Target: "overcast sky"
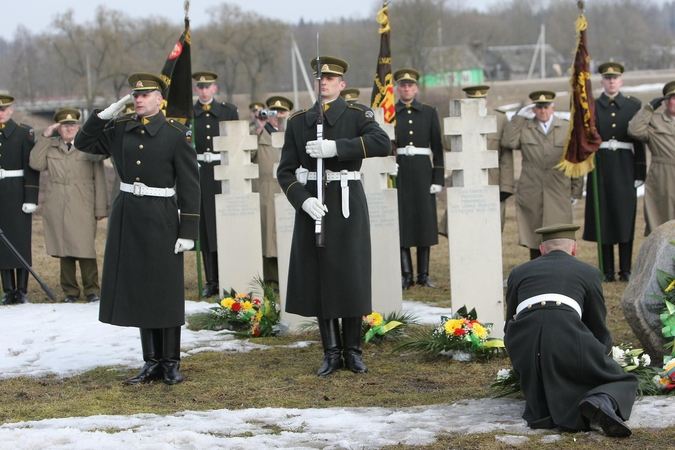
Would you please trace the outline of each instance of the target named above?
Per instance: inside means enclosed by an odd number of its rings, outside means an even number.
[[[183,0],[117,0],[113,2],[105,2],[101,0],[68,0],[62,1],[40,0],[3,0],[2,13],[3,25],[0,29],[0,37],[9,40],[13,38],[17,25],[21,24],[38,33],[48,27],[55,15],[70,9],[75,10],[75,19],[79,24],[92,20],[98,6],[103,5],[108,9],[121,10],[137,18],[141,15],[152,13],[175,19],[176,23],[182,23],[183,15]],[[340,0],[330,3],[326,2],[316,3],[310,0],[260,0],[256,1],[244,0],[191,0],[190,17],[193,27],[200,27],[209,22],[209,9],[222,3],[237,4],[245,10],[254,11],[261,15],[276,18],[291,23],[297,23],[301,17],[308,21],[321,21],[340,18],[364,18],[373,15],[373,11],[382,4],[382,0]],[[467,5],[484,10],[502,0],[466,0]]]

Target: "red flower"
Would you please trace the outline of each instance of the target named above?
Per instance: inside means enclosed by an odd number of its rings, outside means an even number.
[[[456,328],[453,333],[454,335],[458,336],[462,336],[466,334],[466,331],[462,328]]]
[[[236,302],[232,304],[232,310],[236,312],[237,312],[241,310],[241,304],[237,302]]]

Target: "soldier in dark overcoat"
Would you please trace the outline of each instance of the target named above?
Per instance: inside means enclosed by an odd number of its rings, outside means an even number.
[[[574,235],[579,226],[557,224],[535,230],[544,239],[540,249],[543,256],[514,268],[507,281],[507,320],[505,326],[505,344],[515,372],[519,379],[526,401],[523,417],[531,428],[560,428],[564,430],[590,430],[590,421],[597,421],[607,435],[615,437],[627,437],[632,433],[622,420],[628,420],[636,396],[637,378],[623,370],[612,358],[612,339],[606,324],[606,310],[599,270],[575,258],[577,247]]]
[[[334,57],[321,56],[321,96],[324,104],[323,141],[317,141],[318,101],[313,108],[296,113],[288,121],[277,177],[282,190],[297,211],[293,234],[286,299],[286,312],[317,317],[324,350],[324,362],[317,375],[326,376],[340,368],[344,365],[353,372],[362,373],[367,370],[361,359],[361,316],[372,313],[371,294],[371,252],[368,207],[359,172],[363,158],[389,155],[390,149],[389,137],[376,121],[372,110],[348,105],[338,94],[345,86],[342,76],[348,67],[347,61]],[[316,167],[319,156],[323,159],[326,183],[323,205],[317,198]],[[325,247],[317,247],[315,231],[315,219],[322,219],[325,225]],[[343,334],[341,340],[339,322],[341,317]],[[315,58],[311,63],[316,73],[317,65]]]
[[[399,99],[396,105],[396,139],[398,171],[397,181],[402,277],[402,287],[407,290],[413,283],[413,273],[410,247],[417,247],[417,284],[433,288],[435,287],[429,279],[430,246],[438,244],[438,225],[436,205],[436,194],[440,192],[444,183],[444,161],[440,123],[437,110],[434,106],[418,101],[416,97],[420,72],[411,68],[403,68],[396,71],[393,76],[396,83]]]
[[[221,162],[221,152],[215,152],[213,146],[213,138],[219,135],[219,122],[239,119],[237,107],[231,103],[217,101],[214,96],[218,88],[216,81],[218,76],[215,72],[207,71],[199,71],[191,75],[196,82],[194,90],[199,97],[194,106],[194,140],[200,168],[201,206],[200,213],[201,217],[199,233],[206,278],[206,283],[202,295],[205,298],[223,294],[219,291],[218,272],[218,255],[217,251],[215,195],[222,193],[222,183],[214,179],[214,167]]]
[[[636,188],[643,184],[646,177],[646,156],[644,142],[628,136],[628,123],[641,108],[641,101],[632,95],[624,95],[619,91],[623,83],[622,74],[626,70],[620,62],[607,62],[599,66],[604,91],[595,102],[596,125],[603,142],[595,155],[595,169],[597,179],[604,279],[608,282],[615,281],[614,245],[618,243],[619,253],[619,280],[628,282],[630,278],[637,203]],[[597,242],[594,189],[595,182],[593,172],[588,173],[583,240]]]
[[[0,228],[6,237],[28,264],[32,264],[31,244],[32,224],[31,214],[37,209],[39,186],[39,172],[29,167],[29,154],[35,143],[35,134],[33,128],[28,125],[15,122],[12,118],[14,97],[10,95],[0,94]],[[0,273],[3,289],[2,304],[27,303],[27,295],[28,272],[4,243],[0,243]]]
[[[139,327],[145,365],[139,374],[127,380],[127,384],[143,383],[162,378],[167,385],[182,382],[182,376],[178,371],[180,360],[180,331],[185,319],[183,252],[193,247],[198,234],[199,214],[199,176],[195,150],[190,144],[191,132],[178,122],[166,119],[160,109],[165,82],[156,76],[146,73],[133,73],[128,80],[133,90],[136,115],[109,120],[122,110],[128,96],[106,109],[92,114],[75,138],[75,146],[83,152],[108,155],[113,159],[120,178],[120,193],[114,201],[110,215],[102,278],[99,320],[114,325]]]

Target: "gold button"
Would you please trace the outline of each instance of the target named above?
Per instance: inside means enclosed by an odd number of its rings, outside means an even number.
[[[210,127],[209,123],[208,125],[207,123],[206,128],[209,129]]]
[[[411,110],[409,108],[407,111],[408,114],[411,114]]]
[[[615,128],[616,126],[616,124],[612,124],[612,128]]]
[[[561,304],[560,300],[559,302],[558,300],[556,303],[557,306],[560,306]]]
[[[207,148],[206,151],[209,152],[212,150],[209,148]]]
[[[612,117],[616,116],[616,114],[617,113],[613,112],[611,114]]]
[[[205,116],[207,117],[210,117],[210,114],[208,113],[207,112]]]
[[[532,305],[530,304],[526,306],[528,307],[526,308],[531,309],[532,307]]]
[[[140,181],[140,179],[141,178],[137,177],[136,176],[135,181]]]
[[[143,149],[144,148],[143,144],[140,144],[139,147],[139,149]]]
[[[140,159],[139,161],[138,159],[136,162],[137,165],[140,165],[141,163]]]
[[[414,133],[413,130],[410,130],[409,133],[411,135],[415,134]]]
[[[542,305],[540,306],[545,306],[546,304],[545,300],[544,302],[543,300],[540,304]]]
[[[409,145],[414,145],[413,142],[410,142]]]
[[[414,122],[411,120],[409,120],[409,124],[412,124]]]
[[[207,136],[207,140],[210,140],[211,137],[209,136]]]
[[[145,130],[141,130],[141,134],[145,134]]]

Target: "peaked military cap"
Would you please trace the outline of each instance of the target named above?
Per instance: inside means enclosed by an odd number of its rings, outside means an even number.
[[[265,103],[261,102],[253,102],[249,104],[249,108],[251,111],[255,111],[260,109],[264,109],[266,107]]]
[[[343,59],[331,56],[320,56],[321,70],[322,74],[327,75],[332,75],[343,76],[347,71],[349,66],[347,62]],[[310,63],[315,75],[317,74],[317,59],[313,58]]]
[[[80,117],[80,111],[74,108],[67,107],[57,110],[53,117],[54,121],[62,124],[66,124],[77,123]]]
[[[167,85],[165,81],[159,77],[150,73],[144,72],[137,72],[131,74],[128,78],[128,82],[132,89],[133,93],[147,93],[157,89],[161,93],[167,89]]]
[[[202,86],[202,87],[210,85],[216,82],[217,77],[218,79],[218,74],[214,72],[210,71],[199,71],[192,74],[192,78],[197,82],[197,86]]]
[[[667,97],[675,94],[675,81],[670,81],[664,85],[664,87],[662,91],[663,95]]]
[[[122,114],[125,115],[133,114],[135,113],[135,109],[134,102],[132,101],[125,103],[125,108]]]
[[[343,90],[342,90],[340,94],[346,101],[350,103],[358,101],[359,96],[360,94],[360,90],[356,88],[347,88]]]
[[[395,83],[406,82],[412,82],[417,83],[419,80],[421,74],[418,70],[411,68],[401,68],[394,72],[393,76]]]
[[[618,62],[606,62],[601,64],[598,68],[599,73],[604,77],[612,77],[621,76],[625,70],[624,65]]]
[[[487,91],[491,88],[486,85],[478,85],[466,87],[462,89],[465,93],[468,98],[483,98],[487,97]]]
[[[556,95],[554,91],[544,90],[539,90],[533,92],[529,94],[529,97],[532,101],[534,103],[541,106],[544,106],[552,103]]]
[[[266,100],[266,104],[267,108],[275,110],[280,110],[289,111],[293,109],[293,102],[289,99],[285,97],[281,96],[271,96]]]
[[[575,232],[581,227],[579,225],[569,224],[557,224],[544,227],[535,230],[535,234],[540,234],[542,237],[542,241],[545,241],[553,239],[567,239],[576,240],[576,236]]]
[[[12,96],[7,94],[0,94],[0,107],[6,107],[11,106],[12,102],[16,99]]]

